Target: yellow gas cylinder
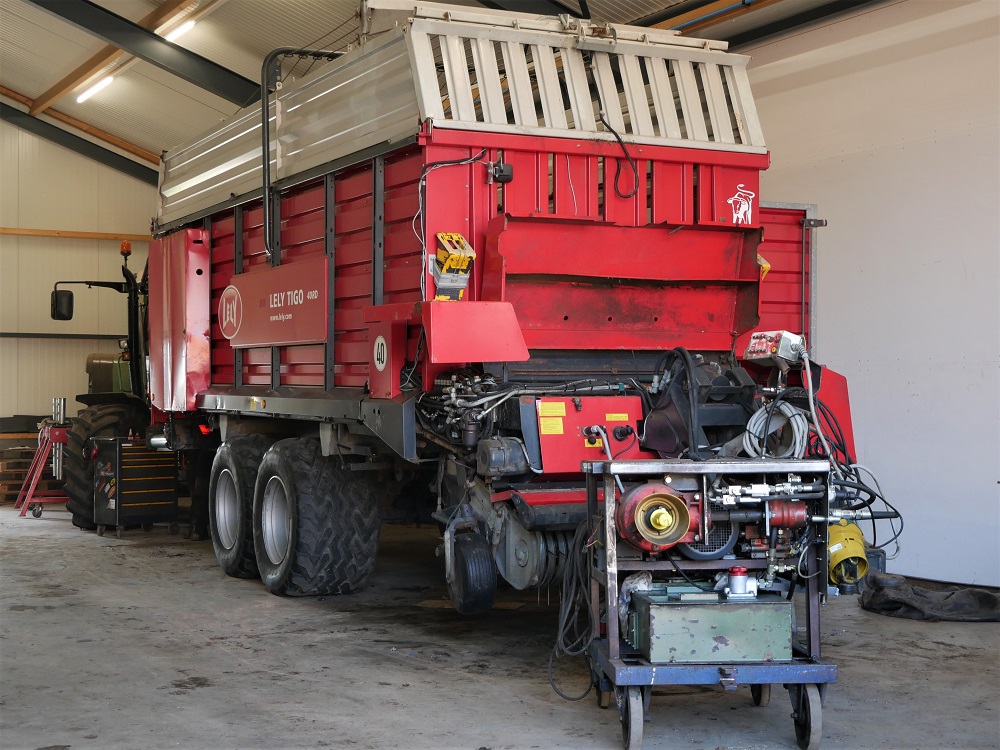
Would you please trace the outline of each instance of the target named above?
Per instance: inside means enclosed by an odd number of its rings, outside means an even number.
[[[853,584],[864,578],[868,570],[868,565],[863,534],[856,524],[841,520],[838,524],[829,526],[829,570],[830,582],[837,585],[844,584]]]

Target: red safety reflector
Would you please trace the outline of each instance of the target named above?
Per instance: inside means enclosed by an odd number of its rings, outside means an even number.
[[[208,436],[207,435],[211,434],[212,430],[210,426],[203,424],[199,424],[198,427],[202,435]]]

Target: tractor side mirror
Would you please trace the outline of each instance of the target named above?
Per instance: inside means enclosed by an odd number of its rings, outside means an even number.
[[[72,320],[74,311],[74,297],[72,291],[54,289],[51,294],[51,306],[50,315],[53,320],[67,321]]]

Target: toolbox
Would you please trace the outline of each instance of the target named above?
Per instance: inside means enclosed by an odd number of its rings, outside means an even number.
[[[108,528],[115,528],[120,538],[126,526],[140,526],[149,531],[154,523],[169,523],[171,533],[177,533],[177,468],[175,452],[162,452],[148,449],[144,442],[119,437],[94,439],[96,450],[94,480],[94,518],[99,536]]]

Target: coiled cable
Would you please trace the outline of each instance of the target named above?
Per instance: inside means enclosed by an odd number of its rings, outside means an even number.
[[[809,437],[809,420],[806,412],[782,400],[773,410],[768,407],[762,407],[753,414],[748,422],[743,438],[743,449],[751,457],[791,458],[800,459],[805,455]],[[781,452],[769,453],[767,442],[769,435],[787,426],[791,433],[791,440]]]

